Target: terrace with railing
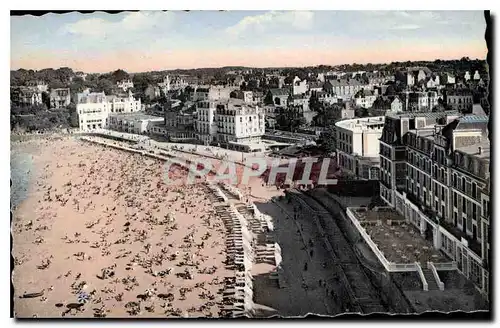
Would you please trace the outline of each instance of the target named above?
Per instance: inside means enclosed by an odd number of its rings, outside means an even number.
[[[372,210],[365,208],[348,208],[347,212],[351,220],[358,229],[365,240],[388,271],[416,271],[415,262],[427,268],[427,262],[449,262],[449,260],[441,253],[433,248],[432,243],[421,236],[420,232],[407,222],[405,218],[399,214],[396,210],[386,207],[379,207]]]

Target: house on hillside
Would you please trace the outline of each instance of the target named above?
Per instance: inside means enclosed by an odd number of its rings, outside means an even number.
[[[35,88],[25,87],[11,87],[11,101],[13,105],[18,106],[27,106],[42,105],[42,92]]]
[[[68,88],[59,88],[57,89],[52,89],[50,93],[50,107],[58,109],[67,107],[70,104],[71,100],[71,96],[70,89]]]

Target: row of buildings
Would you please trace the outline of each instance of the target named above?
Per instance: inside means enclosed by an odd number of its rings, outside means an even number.
[[[47,93],[48,87],[44,82],[29,83],[27,86],[11,87],[11,103],[15,106],[34,106],[41,105],[45,102],[44,94]],[[52,89],[48,95],[48,100],[50,108],[64,108],[71,103],[71,94],[69,88],[58,88],[56,89]]]
[[[77,112],[80,130],[87,131],[103,128],[109,128],[115,130],[141,134],[148,133],[165,136],[175,140],[189,140],[204,144],[217,144],[236,149],[247,151],[255,150],[265,132],[265,110],[257,105],[250,104],[241,99],[228,97],[230,90],[224,90],[220,88],[211,88],[201,92],[197,90],[197,97],[202,95],[195,104],[196,108],[195,112],[176,112],[165,110],[164,117],[150,116],[141,111],[141,101],[134,98],[130,90],[127,97],[108,96],[103,93],[92,93],[88,91],[78,94]]]

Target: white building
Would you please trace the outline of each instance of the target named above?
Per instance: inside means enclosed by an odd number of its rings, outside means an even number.
[[[436,87],[440,86],[440,78],[437,74],[436,76],[430,76],[426,84],[426,87],[429,88],[438,88]]]
[[[207,101],[198,103],[197,110],[197,117],[195,122],[196,134],[197,139],[206,144],[213,143],[223,144],[231,148],[246,150],[251,149],[251,145],[260,142],[261,136],[265,134],[265,111],[257,106],[248,105],[242,101],[231,99],[230,101],[216,102]]]
[[[449,84],[455,84],[456,82],[455,76],[449,73],[444,73],[441,78],[442,83],[446,85]]]
[[[408,86],[412,86],[418,84],[418,82],[423,81],[428,77],[431,75],[431,71],[426,67],[414,67],[412,68],[408,68],[407,71],[407,84]]]
[[[395,113],[404,111],[403,110],[403,103],[399,97],[397,96],[396,96],[391,103],[391,112]]]
[[[214,141],[214,137],[217,131],[217,126],[215,123],[215,102],[207,101],[202,101],[197,103],[197,113],[195,123],[196,138],[204,144],[209,144]]]
[[[296,76],[293,81],[293,95],[300,95],[305,93],[308,91],[308,87],[306,79],[301,81],[299,77]]]
[[[467,70],[464,76],[464,80],[466,81],[469,81],[471,78],[470,72],[468,71]]]
[[[137,101],[129,90],[128,97],[106,96],[104,92],[98,93],[91,93],[87,90],[86,92],[78,94],[77,112],[78,116],[80,130],[85,131],[108,127],[108,116],[112,113],[126,113],[137,112],[141,110],[141,102],[139,98]]]
[[[481,78],[481,77],[478,71],[476,70],[474,75],[473,78],[475,80],[480,80]]]
[[[381,137],[385,119],[384,115],[377,117],[362,118],[345,120],[335,123],[337,161],[340,168],[345,172],[352,174],[361,179],[378,179],[379,175],[379,138]]]
[[[132,81],[130,80],[122,80],[124,81],[117,82],[117,87],[121,89],[125,92],[129,90],[130,89],[134,88],[134,85]]]

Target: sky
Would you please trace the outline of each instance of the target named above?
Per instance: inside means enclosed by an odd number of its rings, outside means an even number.
[[[141,11],[110,14],[99,12],[88,14],[73,13],[61,14],[47,14],[41,17],[29,16],[11,16],[11,69],[34,69],[68,67],[86,72],[109,72],[120,68],[130,72],[138,72],[184,68],[235,66],[266,67],[329,65],[360,63],[381,63],[397,61],[473,58],[486,59],[487,50],[484,37],[486,25],[483,11],[204,11]]]

